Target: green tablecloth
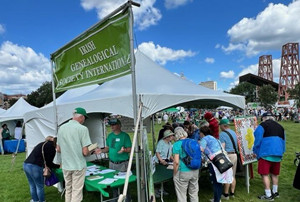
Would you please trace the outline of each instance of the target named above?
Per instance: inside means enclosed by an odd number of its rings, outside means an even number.
[[[97,175],[104,176],[104,178],[97,180],[89,180],[85,179],[85,189],[88,191],[98,191],[105,197],[109,197],[109,193],[106,190],[107,188],[112,187],[112,188],[117,187],[123,186],[125,182],[125,179],[119,179],[109,185],[99,184],[97,183],[107,178],[114,178],[114,175],[118,173],[118,171],[114,171],[116,172],[113,172],[105,174],[99,174]],[[64,181],[63,176],[62,169],[56,169],[55,172],[56,175],[60,181]],[[131,175],[129,179],[129,183],[132,182],[136,181],[136,177],[135,175]],[[106,167],[100,166],[101,171],[102,170],[107,169]],[[92,163],[88,162],[87,165],[88,166],[95,165]],[[86,178],[88,177],[87,175]]]
[[[155,184],[158,183],[164,182],[169,180],[173,178],[173,170],[171,169],[167,169],[167,167],[160,164],[157,164],[155,170],[153,177],[153,181]]]

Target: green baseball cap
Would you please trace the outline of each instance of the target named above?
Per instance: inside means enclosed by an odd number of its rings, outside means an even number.
[[[227,119],[221,119],[219,123],[219,125],[229,125],[229,120]]]
[[[83,115],[83,117],[84,115],[87,120],[88,117],[86,111],[84,108],[78,107],[79,108],[75,108],[74,113]]]

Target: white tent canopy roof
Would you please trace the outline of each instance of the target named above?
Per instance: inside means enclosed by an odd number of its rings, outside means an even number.
[[[36,107],[31,105],[24,100],[24,98],[20,97],[17,102],[7,110],[5,112],[0,114],[0,122],[8,121],[10,120],[14,120],[23,119],[25,113],[39,108]]]
[[[166,108],[184,103],[203,104],[210,104],[232,106],[244,109],[245,105],[245,100],[243,96],[229,94],[207,88],[183,79],[177,76],[164,68],[161,67],[139,51],[135,54],[136,60],[135,68],[136,72],[136,89],[138,96],[140,95],[144,106],[143,113],[143,117],[145,118],[153,114]],[[128,117],[133,117],[133,113],[132,84],[131,75],[127,75],[99,85],[69,90],[57,99],[57,103],[58,125],[71,118],[73,109],[80,106],[86,109],[88,113],[98,112],[119,114]],[[54,118],[52,104],[47,105],[49,106],[25,114],[25,122],[31,119],[39,118],[51,120]]]

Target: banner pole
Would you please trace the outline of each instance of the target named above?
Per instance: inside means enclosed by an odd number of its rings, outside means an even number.
[[[51,59],[51,64],[52,80],[52,91],[53,101],[53,105],[54,121],[54,125],[55,135],[57,135],[57,131],[58,125],[57,127],[58,123],[57,116],[56,101],[55,87],[54,78],[54,73],[53,62]]]
[[[245,176],[246,180],[245,178],[246,184],[247,192],[249,195],[250,191],[250,185],[249,178],[250,180],[249,175],[249,166],[247,163],[246,168],[246,172]],[[246,109],[244,109],[243,112],[244,116],[246,116]]]
[[[129,5],[128,10],[129,8],[129,34],[130,42],[131,62],[131,67],[132,75],[131,73],[132,81],[132,89],[133,107],[133,111],[134,123],[136,124],[140,124],[136,122],[137,120],[137,110],[138,106],[137,101],[136,84],[135,65],[134,49],[133,34],[133,18],[132,5],[132,1],[128,1]],[[141,202],[141,181],[140,170],[140,166],[139,155],[140,157],[139,148],[139,141],[137,141],[137,143],[135,147],[136,161],[136,170],[137,186],[137,190],[138,202]]]

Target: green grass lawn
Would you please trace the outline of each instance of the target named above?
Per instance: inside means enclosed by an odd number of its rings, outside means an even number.
[[[22,168],[23,161],[25,160],[25,153],[20,153],[17,155],[13,168],[12,165],[12,156],[8,154],[0,157],[0,202],[25,202],[30,200],[29,187],[28,183]],[[281,172],[279,179],[279,188],[280,198],[274,200],[276,201],[289,202],[295,202],[300,201],[300,191],[292,187],[293,180],[296,168],[293,164],[296,151],[300,151],[300,124],[291,122],[280,122],[286,131],[287,143],[287,150],[282,161]],[[250,179],[250,194],[247,193],[244,177],[237,177],[237,182],[236,195],[235,199],[229,199],[232,201],[261,201],[257,199],[257,195],[263,194],[264,190],[260,177],[257,173],[257,163],[253,163],[254,179]],[[207,201],[213,196],[212,189],[207,171],[203,171],[199,180],[199,201]],[[60,198],[60,194],[55,187],[45,187],[46,197],[46,202],[54,202],[65,201]],[[174,185],[172,181],[165,183],[165,188],[170,194],[169,196],[165,196],[163,201],[176,201],[176,197],[174,189]],[[99,201],[100,197],[99,192],[90,192],[84,191],[84,201],[88,202],[91,201]],[[136,196],[136,183],[131,183],[129,187],[134,201],[137,201]],[[148,135],[149,139],[149,147],[152,148],[151,135]],[[161,126],[156,124],[156,135]],[[161,201],[158,198],[157,201]]]

